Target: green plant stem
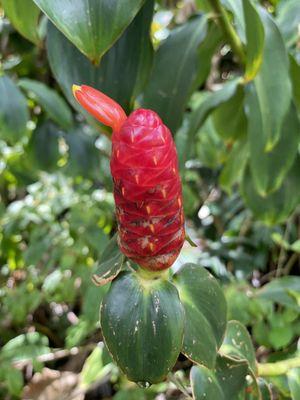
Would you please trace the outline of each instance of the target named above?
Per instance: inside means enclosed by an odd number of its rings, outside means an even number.
[[[293,368],[300,367],[300,356],[298,357],[297,357],[273,363],[268,363],[258,364],[258,375],[261,376],[275,376],[282,375],[286,374],[289,370]]]
[[[209,0],[209,2],[218,19],[219,24],[225,35],[233,51],[238,58],[240,63],[244,66],[246,63],[246,59],[242,43],[231,23],[227,12],[221,4],[219,0]]]

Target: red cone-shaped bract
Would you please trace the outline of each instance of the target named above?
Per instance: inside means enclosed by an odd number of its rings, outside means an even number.
[[[99,105],[94,107],[89,103],[92,98],[84,95],[86,86],[74,90],[76,99],[100,121],[113,127],[112,145],[111,170],[114,182],[114,193],[119,235],[119,245],[122,252],[128,257],[144,268],[154,271],[169,268],[177,258],[185,238],[181,183],[179,174],[176,148],[170,131],[162,122],[158,115],[153,110],[137,109],[126,120],[120,106],[109,98],[118,122],[107,122],[107,117],[103,119],[103,108],[99,114]],[[99,102],[104,100],[103,94],[99,94]],[[106,104],[105,113],[110,107]],[[97,102],[97,98],[93,97],[93,101]]]

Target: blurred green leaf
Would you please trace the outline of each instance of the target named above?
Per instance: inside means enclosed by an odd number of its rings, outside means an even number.
[[[299,36],[299,30],[298,32],[299,27],[300,13],[300,4],[298,0],[285,0],[280,2],[277,8],[276,19],[277,24],[288,47],[295,45]]]
[[[300,124],[295,107],[292,104],[284,118],[282,127],[281,127],[279,140],[271,151],[266,152],[265,146],[263,118],[267,110],[260,107],[259,99],[259,95],[252,84],[250,84],[247,91],[246,98],[246,107],[248,122],[248,130],[250,150],[250,162],[251,172],[257,192],[262,196],[266,196],[280,188],[287,174],[294,162],[297,152],[297,148],[299,140]]]
[[[260,7],[260,16],[264,26],[265,38],[265,42],[263,56],[263,61],[259,72],[254,81],[258,99],[259,108],[261,111],[261,118],[262,130],[258,136],[262,136],[261,140],[266,151],[272,150],[276,144],[280,141],[282,128],[285,124],[285,117],[290,107],[292,91],[291,90],[291,84],[289,76],[289,65],[287,53],[283,39],[277,26],[270,14],[264,9]]]
[[[74,3],[67,0],[53,0],[50,2],[46,0],[34,0],[37,5],[76,47],[92,61],[97,64],[101,58],[120,36],[133,19],[143,4],[143,0],[127,0],[120,2],[117,0],[78,0]]]
[[[31,94],[33,94],[37,101],[41,106],[48,114],[51,119],[63,128],[66,129],[72,127],[73,123],[72,114],[70,109],[63,98],[54,90],[49,88],[43,83],[29,79],[24,78],[19,80],[19,86]]]
[[[0,94],[1,92],[0,101],[0,138],[7,141],[12,144],[21,139],[26,132],[26,125],[29,117],[26,100],[20,90],[8,76],[2,75],[0,78]]]
[[[213,111],[212,116],[213,122],[216,130],[219,135],[226,141],[231,143],[235,140],[242,137],[246,136],[247,132],[247,121],[246,116],[244,110],[244,88],[242,85],[238,85],[235,92],[232,97],[227,100],[223,102]]]
[[[0,379],[3,380],[5,385],[6,385],[9,392],[11,396],[16,396],[16,398],[20,398],[22,391],[24,383],[23,375],[22,371],[19,370],[5,363],[0,366]]]
[[[300,115],[300,65],[299,65],[294,57],[290,55],[290,69],[291,79],[293,87],[293,90],[294,100],[298,110],[298,114]]]
[[[245,24],[246,38],[247,43],[246,46],[246,63],[245,80],[252,80],[257,74],[260,68],[261,64],[263,60],[264,40],[264,28],[257,10],[250,0],[243,0],[243,7]]]
[[[200,265],[192,264],[184,264],[174,276],[174,282],[179,292],[180,298],[185,310],[185,328],[182,352],[190,359],[195,362],[203,364],[211,369],[214,365],[216,360],[217,350],[221,344],[226,326],[226,302],[222,291],[218,283],[208,271]]]
[[[222,88],[214,92],[206,93],[203,99],[200,103],[193,111],[190,118],[190,125],[187,134],[191,142],[193,137],[209,115],[213,111],[222,104],[226,102],[233,96],[234,96],[237,90],[239,82],[239,79],[235,79],[228,82],[223,85]]]
[[[86,84],[102,91],[121,104],[121,105],[127,112],[131,109],[133,101],[133,96],[136,92],[138,84],[140,90],[141,75],[145,81],[144,71],[149,71],[149,59],[141,49],[141,47],[147,46],[148,50],[152,52],[152,48],[149,44],[150,39],[149,34],[150,24],[152,20],[153,6],[153,1],[147,1],[128,28],[117,42],[107,53],[103,58],[99,66],[94,66],[51,24],[49,24],[47,38],[48,57],[53,73],[70,103],[79,111],[83,111],[74,98],[72,92],[72,84]],[[64,57],[60,56],[64,53]]]
[[[287,276],[276,279],[266,285],[260,290],[257,293],[257,297],[267,299],[277,303],[296,310],[299,311],[299,305],[293,293],[294,292],[300,295],[300,277],[294,276]]]
[[[203,15],[192,19],[181,26],[174,29],[166,40],[162,44],[154,56],[154,65],[146,87],[142,97],[141,106],[155,110],[174,135],[181,123],[184,111],[193,86],[197,80],[198,66],[202,62],[206,63],[206,60],[199,60],[198,52],[207,34],[207,19]]]
[[[16,29],[18,31],[26,38],[35,44],[39,45],[41,40],[38,32],[38,24],[39,20],[40,12],[39,8],[34,4],[33,0],[2,0],[1,2],[5,13],[8,18]]]
[[[219,181],[221,186],[227,193],[231,194],[232,187],[235,183],[239,183],[243,175],[247,162],[249,155],[249,151],[248,144],[246,140],[236,141],[233,146],[231,150],[220,175]]]
[[[53,170],[57,168],[57,163],[60,157],[59,148],[59,144],[58,142],[60,135],[58,127],[50,122],[45,122],[37,126],[37,127],[33,132],[29,141],[27,150],[31,160],[37,168],[47,171]]]
[[[64,136],[66,143],[68,146],[68,161],[65,167],[65,172],[72,176],[82,176],[88,178],[97,177],[99,173],[100,169],[100,153],[95,144],[96,139],[89,134],[84,132],[79,128],[75,128],[75,129],[67,132]]]
[[[89,387],[93,383],[102,379],[110,372],[112,368],[111,364],[104,365],[102,357],[103,355],[103,348],[99,344],[86,359],[80,374],[81,385],[84,387]]]
[[[285,177],[281,187],[276,191],[265,197],[260,196],[257,192],[249,168],[246,169],[241,186],[241,191],[246,204],[254,214],[256,218],[261,220],[268,224],[277,224],[286,220],[294,210],[299,203],[300,199],[300,177],[299,172],[300,164],[300,160],[298,157],[294,164]]]
[[[220,385],[216,378],[215,374],[210,370],[204,366],[198,365],[192,367],[190,374],[191,385],[192,387],[193,399],[197,400],[216,399],[221,400],[225,400],[224,394]]]
[[[294,368],[290,370],[287,375],[288,379],[288,383],[291,391],[292,400],[298,400],[300,397],[300,368]]]
[[[22,334],[13,338],[3,346],[0,352],[0,358],[1,360],[13,362],[14,361],[30,360],[40,355],[49,353],[50,351],[47,337],[37,332],[31,332],[26,334]]]

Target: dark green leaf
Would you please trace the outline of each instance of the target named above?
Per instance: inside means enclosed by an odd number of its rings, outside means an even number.
[[[254,348],[252,343],[251,338],[246,328],[238,321],[229,321],[228,323],[224,340],[220,350],[221,353],[234,357],[240,360],[246,360],[248,363],[251,371],[256,372],[256,360]]]
[[[279,188],[283,182],[287,173],[293,164],[297,153],[297,148],[299,140],[300,124],[295,107],[291,105],[283,120],[278,143],[273,147],[271,151],[266,152],[265,145],[263,120],[266,110],[260,106],[259,95],[255,90],[254,86],[250,83],[246,96],[246,107],[248,122],[248,130],[250,150],[250,165],[254,183],[257,191],[261,196],[265,196]]]
[[[245,80],[252,80],[257,74],[261,65],[263,59],[264,41],[264,28],[257,10],[250,0],[243,0],[243,7],[245,24],[246,38],[247,43],[246,46],[246,65]]]
[[[109,291],[103,300],[101,307],[101,325],[106,344],[116,363],[130,380],[144,384],[148,383],[154,383],[162,381],[175,363],[181,349],[184,323],[184,312],[175,286],[163,279],[145,279],[136,273],[127,273],[119,275],[112,283]]]
[[[120,36],[133,19],[143,4],[143,0],[122,0],[121,2],[117,0],[77,0],[76,2],[65,0],[34,0],[37,5],[48,17],[79,50],[95,63],[99,62],[101,58]]]
[[[194,400],[208,400],[212,399],[225,400],[224,394],[220,385],[213,371],[208,369],[204,366],[193,366],[191,369],[190,375],[193,397]]]
[[[184,111],[192,88],[197,80],[198,66],[202,62],[198,55],[199,47],[205,38],[207,31],[207,21],[206,17],[200,16],[192,19],[181,26],[173,30],[170,35],[161,45],[154,57],[154,65],[142,98],[142,107],[149,108],[155,110],[161,117],[164,122],[174,134],[181,123]]]
[[[262,141],[264,145],[264,149],[268,151],[272,149],[281,138],[281,129],[284,124],[284,119],[290,106],[292,93],[291,88],[291,84],[289,76],[289,64],[286,49],[280,32],[276,24],[270,15],[265,9],[260,8],[260,16],[264,26],[265,38],[265,42],[263,56],[263,61],[259,72],[254,81],[257,94],[259,107],[261,111],[261,116],[262,130],[258,136],[262,136]]]
[[[249,154],[248,142],[245,140],[235,142],[230,152],[220,176],[219,180],[222,188],[229,193],[231,193],[232,186],[240,181],[243,175],[247,162]]]
[[[23,387],[24,383],[23,375],[22,371],[19,370],[8,365],[4,364],[4,369],[5,367],[4,374],[4,380],[10,394],[19,398],[22,392]]]
[[[60,157],[58,145],[58,140],[60,136],[59,132],[58,127],[53,124],[49,122],[45,122],[37,127],[32,134],[32,135],[28,144],[28,153],[32,161],[38,168],[46,171],[50,171],[57,168],[57,163]]]
[[[219,106],[229,100],[236,92],[239,83],[239,79],[235,79],[230,81],[223,85],[221,89],[214,92],[208,93],[206,95],[199,105],[192,113],[190,119],[190,124],[187,135],[192,143],[193,137],[197,132],[211,112],[215,110]]]
[[[97,266],[93,275],[93,280],[96,285],[103,285],[113,280],[119,273],[121,271],[124,260],[124,256],[121,252],[118,245],[118,234],[115,234],[106,247],[103,251],[101,258]]]
[[[298,114],[300,115],[300,65],[299,65],[294,57],[290,55],[290,69],[291,79],[293,87],[293,94],[294,100],[298,110]]]
[[[218,356],[216,368],[214,371],[210,370],[203,366],[196,366],[192,367],[190,375],[193,397],[196,400],[237,400],[237,397],[245,385],[248,366],[246,361],[240,361],[224,356]]]
[[[24,78],[19,81],[19,86],[27,91],[34,96],[41,107],[45,109],[51,119],[62,127],[62,128],[67,129],[71,127],[73,123],[71,110],[70,109],[63,98],[54,90],[49,88],[44,84],[40,82],[29,79]]]
[[[298,157],[291,169],[285,177],[281,187],[276,191],[269,195],[264,197],[260,196],[257,192],[249,168],[247,168],[241,185],[242,194],[247,205],[257,218],[268,224],[277,224],[285,221],[294,210],[300,201],[300,176],[299,172],[300,168],[300,160]]]
[[[174,276],[174,282],[179,292],[180,298],[185,310],[185,328],[183,346],[183,353],[194,362],[200,363],[210,368],[214,366],[218,349],[222,342],[226,326],[226,302],[223,292],[215,278],[202,266],[194,264],[184,264]]]
[[[217,359],[216,370],[216,376],[224,394],[224,399],[228,399],[232,400],[237,399],[237,396],[240,392],[245,386],[246,380],[246,376],[248,372],[248,365],[246,361],[240,360],[236,360],[227,356],[219,355]]]
[[[94,177],[95,178],[99,176],[100,170],[100,154],[99,150],[95,146],[95,138],[87,133],[83,132],[81,128],[77,128],[77,129],[67,132],[64,137],[69,149],[68,152],[68,162],[65,168],[66,172],[72,176]]]
[[[198,160],[205,166],[211,168],[215,168],[219,167],[226,158],[227,152],[226,146],[216,131],[213,123],[211,118],[208,118],[201,127],[197,133],[196,138],[196,144],[194,147],[195,154]],[[183,160],[186,161],[185,147],[181,147],[179,143],[178,148],[179,161]],[[178,143],[179,134],[176,141],[177,145]]]
[[[231,142],[239,138],[246,136],[247,132],[247,121],[246,116],[244,110],[244,86],[238,85],[234,94],[226,101],[220,104],[215,110],[212,114],[212,117],[216,131],[225,141]]]
[[[134,20],[117,42],[102,59],[100,66],[94,66],[51,24],[49,24],[47,38],[47,44],[49,61],[53,72],[65,95],[71,104],[82,113],[82,109],[75,100],[72,93],[72,84],[86,84],[102,91],[121,104],[121,105],[127,112],[131,109],[133,101],[133,97],[137,90],[140,89],[141,80],[145,80],[145,71],[149,71],[149,66],[147,63],[149,59],[140,48],[146,47],[152,52],[149,35],[150,24],[152,20],[153,6],[153,1],[147,1],[145,5],[138,14]]]
[[[39,44],[40,40],[38,32],[38,26],[40,11],[38,7],[34,4],[33,0],[2,0],[2,5],[6,15],[16,29],[18,31],[26,38],[35,44]]]
[[[9,77],[2,75],[0,78],[0,94],[1,92],[0,101],[0,138],[7,141],[12,144],[21,139],[26,132],[26,125],[29,118],[26,101],[19,89]]]

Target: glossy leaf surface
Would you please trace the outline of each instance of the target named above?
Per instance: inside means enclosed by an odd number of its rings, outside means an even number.
[[[226,326],[226,303],[223,292],[215,278],[202,266],[194,264],[184,264],[173,278],[176,286],[179,292],[180,298],[185,310],[185,328],[183,346],[183,352],[188,358],[197,363],[201,363],[210,368],[214,366],[218,349],[221,345]]]
[[[120,274],[112,283],[110,290],[103,300],[101,307],[101,325],[106,344],[116,363],[130,380],[144,384],[148,383],[154,383],[162,381],[175,363],[181,349],[184,323],[184,312],[175,286],[166,280],[156,279],[146,280],[133,273],[126,272]]]
[[[37,5],[74,45],[93,62],[98,63],[103,55],[114,43],[133,19],[142,5],[144,0],[79,0],[74,1],[70,0],[34,0]]]

